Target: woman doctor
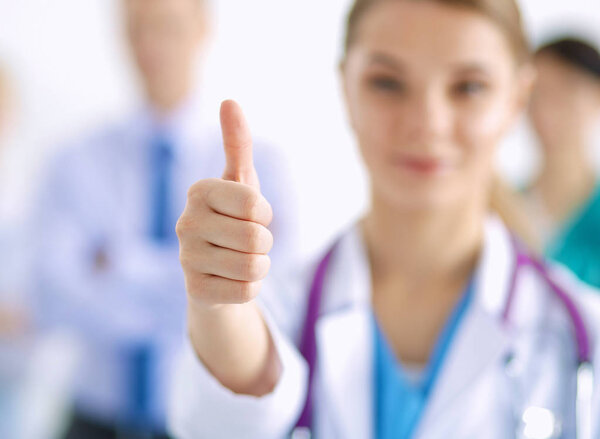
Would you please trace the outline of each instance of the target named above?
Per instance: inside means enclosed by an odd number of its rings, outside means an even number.
[[[600,303],[563,271],[532,260],[512,237],[500,219],[490,212],[495,149],[526,104],[533,76],[528,64],[528,49],[515,0],[356,0],[349,17],[347,41],[341,72],[350,121],[370,175],[372,206],[364,218],[337,240],[325,257],[295,277],[261,283],[269,270],[271,206],[260,194],[259,180],[252,163],[252,139],[239,107],[232,100],[222,104],[221,119],[227,164],[222,179],[201,180],[189,189],[188,204],[177,225],[188,295],[190,345],[175,380],[171,416],[172,431],[180,438],[282,438],[286,437],[351,438],[570,438],[597,435],[598,391],[593,386],[591,364],[600,364],[593,343],[600,328]]]

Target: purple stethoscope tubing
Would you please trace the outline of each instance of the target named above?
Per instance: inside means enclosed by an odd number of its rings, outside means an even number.
[[[309,367],[309,373],[306,402],[298,422],[295,428],[301,428],[310,429],[312,425],[313,401],[313,387],[317,353],[315,329],[319,313],[324,282],[325,277],[330,261],[337,246],[337,241],[320,262],[316,271],[311,285],[302,336],[299,348]]]
[[[567,292],[554,281],[545,263],[525,252],[517,240],[513,235],[512,240],[515,256],[515,264],[510,282],[506,304],[502,316],[503,323],[507,324],[516,294],[518,279],[522,268],[530,266],[536,270],[565,308],[572,324],[577,345],[577,357],[578,363],[577,378],[577,438],[584,438],[591,437],[591,393],[590,388],[593,382],[593,371],[591,366],[590,339],[582,317],[575,304]],[[310,289],[302,335],[299,348],[309,367],[309,374],[306,401],[302,412],[294,431],[302,431],[309,437],[313,419],[313,401],[314,379],[317,357],[317,352],[315,328],[319,315],[326,274],[332,257],[338,245],[337,240],[319,263],[316,270]]]
[[[550,289],[560,301],[567,312],[571,321],[577,345],[577,356],[579,364],[587,363],[591,363],[589,336],[581,315],[572,299],[567,292],[554,281],[547,266],[543,261],[531,256],[524,251],[517,239],[513,235],[512,240],[515,251],[515,266],[509,287],[509,292],[502,318],[503,323],[508,323],[513,302],[515,298],[519,274],[521,268],[530,265],[542,277]]]

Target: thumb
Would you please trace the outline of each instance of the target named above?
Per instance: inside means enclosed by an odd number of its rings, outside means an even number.
[[[241,108],[235,101],[227,100],[221,104],[220,116],[223,140],[226,162],[223,179],[242,183],[259,188],[259,180],[253,164],[252,141],[251,134]]]

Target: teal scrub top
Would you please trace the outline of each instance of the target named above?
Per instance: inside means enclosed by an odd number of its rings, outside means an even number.
[[[546,248],[546,256],[566,266],[572,271],[583,281],[595,287],[600,288],[600,183],[584,207],[580,209],[549,244]]]
[[[432,355],[420,382],[411,381],[399,362],[375,319],[373,327],[374,341],[374,382],[375,396],[374,401],[375,439],[400,439],[411,438],[417,426],[439,374],[449,349],[472,299],[473,290],[472,281],[456,306],[437,342]]]

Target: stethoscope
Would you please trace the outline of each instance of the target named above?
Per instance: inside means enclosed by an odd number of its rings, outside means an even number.
[[[527,253],[515,237],[512,240],[515,257],[515,264],[509,286],[506,303],[502,315],[503,324],[508,324],[517,290],[518,281],[523,268],[531,266],[548,286],[550,290],[562,304],[567,313],[572,326],[577,348],[576,405],[576,439],[592,439],[592,397],[594,374],[591,360],[589,335],[581,315],[572,299],[563,288],[554,281],[545,263]],[[325,277],[333,255],[338,245],[338,240],[324,256],[318,265],[311,284],[301,340],[299,348],[308,365],[309,371],[307,394],[305,405],[291,437],[295,439],[310,438],[313,418],[313,408],[314,378],[317,360],[317,351],[315,330],[320,311],[323,294]],[[516,437],[527,439],[551,439],[560,434],[560,428],[552,411],[539,407],[526,407],[515,424]],[[508,360],[504,371],[510,375],[510,364]]]

